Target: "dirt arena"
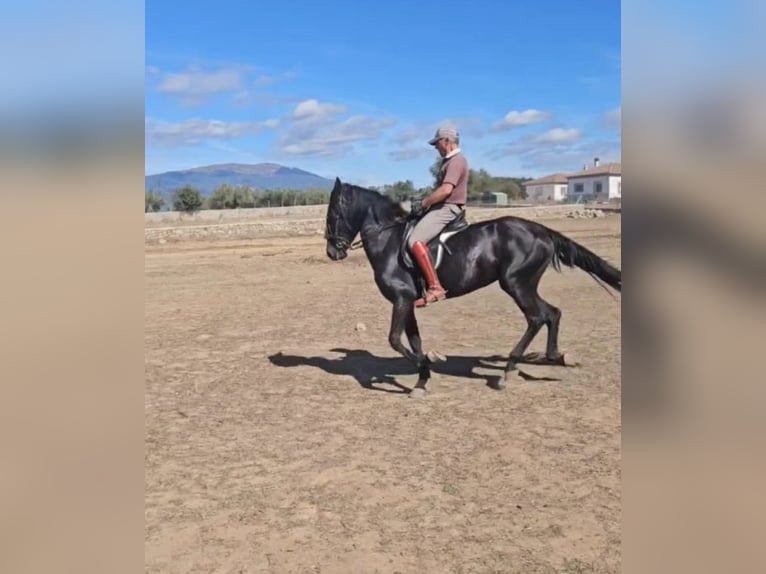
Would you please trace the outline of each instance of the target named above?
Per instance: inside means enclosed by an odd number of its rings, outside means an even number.
[[[439,350],[448,360],[436,366],[426,399],[409,399],[406,393],[418,380],[414,369],[387,345],[390,307],[377,290],[362,250],[337,263],[326,259],[322,237],[312,236],[186,242],[146,245],[146,397],[146,573],[307,573],[390,574],[620,572],[621,536],[620,459],[621,305],[581,270],[548,271],[541,282],[541,295],[563,311],[559,346],[583,362],[579,368],[521,366],[526,375],[499,392],[486,383],[502,373],[503,361],[526,327],[521,312],[497,285],[417,312],[425,349]],[[594,219],[543,220],[620,267],[620,214]],[[546,336],[543,330],[529,350],[543,351]]]

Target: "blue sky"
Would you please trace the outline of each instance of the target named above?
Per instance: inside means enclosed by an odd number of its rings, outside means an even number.
[[[602,162],[620,161],[620,1],[607,0],[539,0],[534,2],[429,0],[372,2],[285,0],[274,2],[221,0],[213,2],[146,3],[146,174],[216,163],[274,162],[363,185],[379,185],[409,178],[418,186],[430,185],[429,168],[437,153],[426,143],[439,125],[451,124],[460,130],[462,148],[473,169],[485,169],[493,175],[534,177],[558,171],[575,171],[597,156]]]

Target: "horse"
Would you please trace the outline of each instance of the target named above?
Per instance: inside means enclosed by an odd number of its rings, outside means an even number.
[[[495,387],[502,390],[510,380],[517,364],[523,362],[524,353],[543,325],[547,326],[546,364],[566,365],[566,357],[558,352],[558,333],[562,311],[540,297],[537,286],[549,265],[561,272],[561,264],[582,269],[598,282],[602,281],[616,291],[621,292],[621,271],[591,251],[560,233],[539,223],[514,216],[502,216],[493,219],[447,228],[429,243],[432,256],[439,264],[436,271],[449,299],[459,297],[497,282],[519,307],[526,318],[527,328],[508,356],[503,378]],[[392,348],[413,363],[420,377],[410,396],[419,397],[424,395],[431,377],[430,366],[435,359],[423,352],[419,329],[415,314],[415,300],[424,294],[425,286],[422,275],[406,256],[406,235],[415,221],[409,212],[398,202],[373,190],[342,182],[336,177],[327,208],[325,235],[327,257],[335,262],[345,259],[350,249],[362,246],[372,268],[376,284],[383,297],[393,305],[388,341]],[[407,336],[409,348],[402,343],[402,334]],[[351,244],[359,233],[362,241]]]

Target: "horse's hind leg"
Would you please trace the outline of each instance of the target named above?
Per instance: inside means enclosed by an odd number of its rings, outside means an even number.
[[[510,353],[505,370],[505,380],[509,378],[511,372],[515,370],[517,363],[522,361],[525,352],[544,324],[549,327],[547,352],[555,352],[557,341],[558,321],[560,313],[556,314],[557,309],[550,305],[540,298],[537,292],[537,287],[547,265],[546,261],[538,261],[528,257],[521,264],[514,267],[510,266],[502,271],[499,278],[499,283],[502,289],[510,295],[524,314],[527,322],[527,329]]]
[[[511,351],[508,360],[505,370],[506,376],[516,368],[516,364],[522,361],[524,354],[526,350],[545,323],[547,318],[536,292],[528,287],[518,286],[514,286],[508,289],[504,288],[513,298],[524,314],[527,322],[527,328],[521,338]]]
[[[547,337],[545,359],[551,363],[563,365],[569,360],[558,352],[558,337],[561,314],[560,310],[540,297],[537,291],[537,281],[533,287],[512,281],[500,281],[501,287],[511,295],[524,314],[527,321],[528,327],[521,339],[510,353],[508,362],[505,371],[505,378],[509,378],[509,373],[515,369],[517,363],[522,362],[525,351],[534,338],[539,332],[544,324],[547,328]]]
[[[552,362],[558,362],[563,360],[561,355],[558,352],[558,336],[561,313],[559,309],[538,296],[539,302],[546,317],[545,322],[548,330],[548,334],[546,348],[546,359]]]

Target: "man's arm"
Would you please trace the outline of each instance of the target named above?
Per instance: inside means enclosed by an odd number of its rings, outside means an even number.
[[[437,204],[447,199],[452,192],[455,186],[450,183],[444,183],[424,199],[423,199],[421,203],[424,208],[428,208],[432,205]]]

